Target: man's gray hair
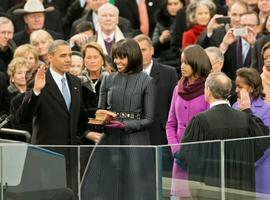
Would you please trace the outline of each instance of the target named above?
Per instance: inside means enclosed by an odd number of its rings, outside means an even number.
[[[113,9],[117,17],[118,15],[119,17],[119,9],[115,6],[110,3],[106,3],[102,5],[98,10],[98,16],[110,9]]]
[[[205,83],[205,88],[209,88],[212,94],[215,99],[220,99],[224,100],[227,99],[230,94],[232,86],[232,84],[231,80],[227,75],[222,72],[213,72],[208,75],[208,76]]]
[[[62,46],[63,45],[69,46],[69,43],[67,41],[63,40],[54,40],[50,47],[49,46],[48,52],[49,54],[53,54],[56,50],[58,46]]]
[[[9,18],[5,17],[1,16],[3,17],[0,17],[0,26],[4,24],[10,23],[10,25],[11,23],[13,27],[14,27],[13,23]]]
[[[224,62],[224,56],[220,49],[217,47],[209,47],[204,50],[207,52],[216,54],[215,55],[217,60]]]
[[[146,35],[142,34],[138,34],[140,35],[135,36],[133,39],[138,42],[146,41],[150,47],[153,47],[152,41],[150,37]]]

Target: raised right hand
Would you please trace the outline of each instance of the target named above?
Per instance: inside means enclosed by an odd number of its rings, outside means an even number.
[[[238,107],[238,109],[242,111],[242,110],[249,109],[251,106],[251,102],[249,93],[246,89],[242,88],[240,91],[240,98],[237,99]]]
[[[210,20],[207,26],[207,34],[212,34],[214,30],[225,25],[222,24],[218,24],[216,21],[216,18],[224,17],[223,15],[219,15],[217,14],[213,16]]]
[[[36,93],[40,93],[40,92],[44,87],[46,83],[46,79],[45,70],[43,67],[40,67],[37,71],[35,77],[34,83],[34,87],[33,89]]]

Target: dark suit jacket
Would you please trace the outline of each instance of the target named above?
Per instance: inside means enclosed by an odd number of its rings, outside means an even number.
[[[174,88],[177,83],[177,73],[175,69],[175,68],[161,64],[155,61],[154,60],[153,65],[150,74],[150,76],[154,79],[156,86],[157,90],[156,97],[156,102],[155,115],[154,122],[150,130],[150,141],[151,145],[158,145],[167,144],[166,134],[165,130],[165,126],[167,121],[168,114],[170,107],[173,92]]]
[[[23,30],[17,33],[13,36],[13,40],[14,40],[17,46],[21,46],[19,45],[30,43],[30,35],[27,31],[26,29],[24,30]],[[62,34],[49,30],[47,30],[45,31],[49,32],[54,40],[59,39],[63,39],[63,38]]]
[[[7,48],[3,50],[0,49],[0,72],[3,72],[6,76],[7,79],[9,79],[8,74],[7,76],[7,71],[8,65],[11,61],[13,57],[13,54],[16,48],[16,45],[14,41],[13,40],[9,40]]]
[[[220,105],[217,105],[193,118],[186,129],[182,143],[191,142],[213,140],[224,140],[228,139],[252,137],[257,136],[268,135],[270,130],[256,117],[251,115],[251,112],[248,108],[247,113],[236,110],[225,104]],[[262,145],[261,140],[240,140],[238,141],[229,141],[225,142],[224,154],[225,158],[225,187],[245,190],[254,191],[255,187],[255,172],[254,163],[263,153],[267,146]],[[187,164],[190,180],[198,181],[206,183],[208,185],[220,186],[220,142],[216,142],[214,143],[208,143],[194,144],[183,146],[180,155],[181,161]],[[232,199],[228,195],[226,199]]]
[[[263,36],[255,42],[252,54],[252,60],[251,67],[252,67],[258,70],[260,74],[261,72],[262,74],[262,70],[264,63],[263,58],[261,54],[261,51],[263,47],[266,43],[270,41],[270,35],[267,35]]]
[[[56,10],[58,10],[60,13],[62,18],[64,16],[67,11],[69,6],[75,1],[73,0],[64,0],[66,1],[60,0],[43,0],[43,4],[48,6],[54,6]]]
[[[199,37],[197,41],[197,44],[201,45],[204,49],[205,48],[212,46],[219,47],[226,33],[226,31],[224,27],[222,27],[215,30],[210,38],[207,35],[207,30],[205,29]]]
[[[120,29],[126,37],[133,37],[134,33],[133,33],[134,31],[131,26],[131,25],[130,21],[122,17],[119,17],[119,21],[118,25]],[[83,21],[89,21],[93,23],[92,14],[92,10],[87,12],[86,12],[84,16],[78,19],[72,23],[71,34],[72,35],[74,35],[76,30],[76,26],[82,22]]]
[[[23,101],[21,105],[18,109],[16,114],[16,118],[19,123],[28,123],[33,121],[32,140],[32,144],[57,145],[62,145],[77,144],[77,126],[80,112],[81,98],[81,85],[80,80],[76,77],[67,73],[66,75],[68,80],[69,88],[71,96],[71,107],[69,112],[67,108],[63,97],[49,70],[46,73],[46,84],[39,95],[37,97],[33,92],[33,90],[30,90],[25,93]]]
[[[228,76],[233,80],[235,80],[236,76],[235,71],[236,73],[236,70],[242,67],[249,67],[251,63],[251,54],[252,48],[250,48],[245,59],[244,63],[242,63],[242,44],[241,39],[238,39],[238,40],[232,43],[228,48],[225,54],[224,55],[224,64],[222,69],[224,73]]]
[[[67,40],[70,36],[72,23],[76,20],[83,16],[83,14],[85,11],[84,7],[81,7],[80,2],[81,1],[77,1],[71,0],[73,1],[66,11],[66,13],[64,17],[62,18],[63,30],[64,35]]]
[[[136,30],[140,30],[140,22],[139,18],[138,7],[136,1],[137,0],[115,0],[115,6],[118,7],[119,11],[119,16],[123,17],[127,19],[131,22],[132,27]],[[149,27],[150,32],[149,36],[151,37],[156,24],[155,19],[155,14],[160,5],[160,1],[158,0],[146,0],[147,9],[149,18]]]
[[[5,113],[9,113],[10,103],[10,98],[7,88],[7,81],[6,77],[4,73],[0,72],[0,115],[4,114]]]

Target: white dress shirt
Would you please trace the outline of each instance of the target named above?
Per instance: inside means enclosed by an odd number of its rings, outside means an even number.
[[[57,72],[52,69],[52,67],[49,68],[49,69],[51,73],[53,78],[57,85],[62,95],[63,95],[62,86],[62,81],[61,81],[64,76],[66,84],[66,85],[68,88],[69,97],[71,97],[70,92],[69,85],[67,81],[66,74],[62,75],[58,74]]]
[[[150,77],[151,70],[153,65],[153,61],[151,61],[151,62],[144,70],[143,68],[143,72],[147,73]]]
[[[210,108],[211,108],[218,105],[225,104],[229,105],[230,107],[230,103],[226,100],[218,100],[210,104]]]
[[[106,33],[101,32],[102,36],[104,40],[105,41],[109,42],[113,41],[115,32],[114,32],[109,35],[104,34]]]
[[[96,12],[92,12],[92,19],[95,30],[97,32],[99,28],[98,16]]]
[[[242,62],[244,63],[245,60],[249,50],[250,46],[250,44],[243,39],[241,37],[242,47],[242,60],[243,58]]]

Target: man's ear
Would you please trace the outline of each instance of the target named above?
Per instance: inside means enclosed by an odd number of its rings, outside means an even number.
[[[24,15],[23,18],[26,25],[27,23],[27,15]]]
[[[209,87],[205,87],[204,92],[205,92],[204,96],[205,94],[205,100],[207,101],[211,95],[211,92]]]
[[[155,47],[151,46],[151,51],[152,57],[154,54],[154,48]]]
[[[51,61],[53,57],[53,54],[55,53],[49,53],[48,56],[48,58],[51,64]]]

